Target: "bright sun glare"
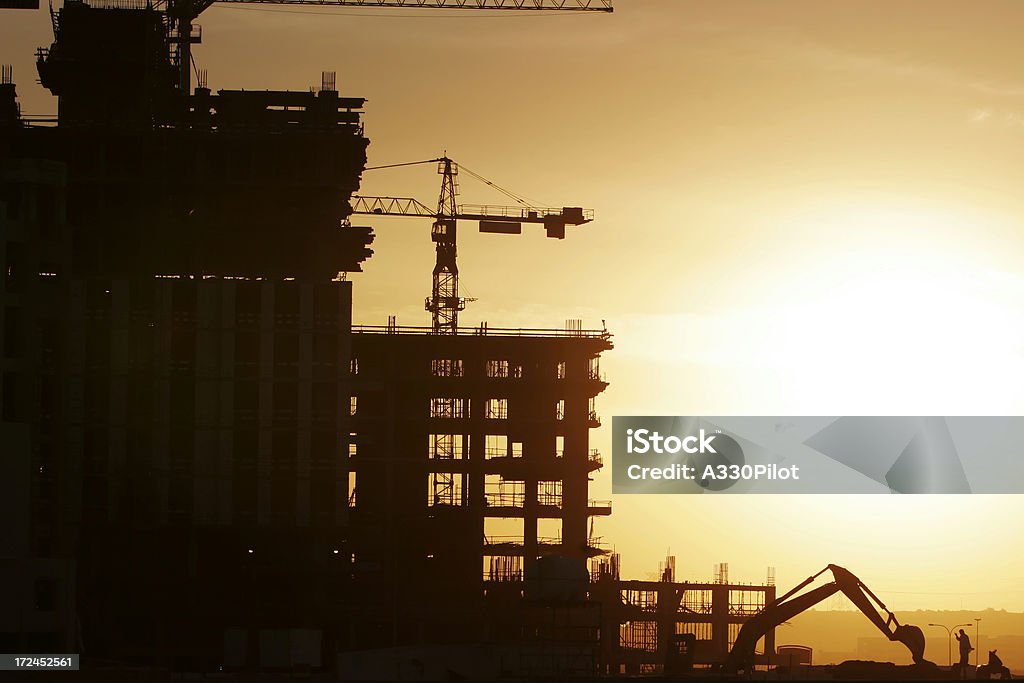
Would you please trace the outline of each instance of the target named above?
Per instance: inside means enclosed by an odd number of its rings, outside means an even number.
[[[1018,313],[1024,306],[1024,281],[991,258],[991,241],[1003,226],[959,212],[926,209],[910,203],[849,202],[814,211],[793,211],[785,221],[785,231],[804,237],[759,277],[755,288],[732,272],[722,277],[747,287],[733,305],[689,312],[684,302],[676,314],[638,317],[616,334],[623,352],[647,356],[660,363],[711,368],[732,378],[722,386],[742,386],[756,405],[795,408],[818,414],[1012,414],[1022,409],[1018,388],[1004,379],[1024,371],[1024,326]],[[729,405],[728,397],[715,397],[714,404]],[[733,405],[733,413],[750,408]]]

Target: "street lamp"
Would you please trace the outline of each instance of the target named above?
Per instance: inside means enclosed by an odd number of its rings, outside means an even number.
[[[956,628],[963,626],[969,626],[969,623],[959,624],[949,627],[942,624],[933,623],[929,623],[928,626],[939,627],[945,629],[947,633],[947,666],[951,666],[951,644],[953,632]]]
[[[977,667],[979,663],[980,649],[980,624],[981,618],[974,618],[976,626],[975,653],[975,664]]]

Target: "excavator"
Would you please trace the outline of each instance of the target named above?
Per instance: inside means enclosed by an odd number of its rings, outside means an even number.
[[[924,659],[925,639],[923,632],[919,627],[907,624],[900,624],[897,618],[871,590],[857,577],[845,568],[830,564],[819,572],[811,576],[764,608],[761,612],[744,623],[726,660],[724,667],[726,672],[732,674],[750,674],[755,664],[755,646],[769,631],[840,591],[864,613],[889,640],[903,643],[910,651],[914,664],[932,664]],[[797,594],[826,572],[831,572],[834,581],[802,594]]]

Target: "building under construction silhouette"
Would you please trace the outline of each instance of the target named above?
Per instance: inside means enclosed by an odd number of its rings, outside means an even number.
[[[339,274],[358,270],[371,253],[372,230],[348,222],[366,159],[362,98],[340,96],[329,74],[311,91],[182,90],[180,25],[173,14],[136,0],[68,1],[53,14],[54,44],[38,52],[38,76],[60,103],[54,122],[21,117],[9,71],[0,87],[0,318],[3,334],[0,434],[5,534],[0,652],[78,652],[94,667],[157,667],[181,672],[318,670],[352,678],[423,678],[667,672],[723,661],[740,625],[774,598],[774,586],[679,582],[668,568],[658,582],[620,580],[617,560],[592,533],[592,518],[611,513],[611,504],[588,498],[589,475],[602,466],[602,455],[590,447],[589,431],[600,425],[594,399],[607,387],[598,359],[613,346],[607,330],[521,330],[352,326],[352,284]]]

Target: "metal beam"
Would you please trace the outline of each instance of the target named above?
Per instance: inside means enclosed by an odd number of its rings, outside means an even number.
[[[405,197],[369,196],[352,195],[351,200],[354,214],[375,215],[393,215],[436,218],[437,212],[416,199]]]

